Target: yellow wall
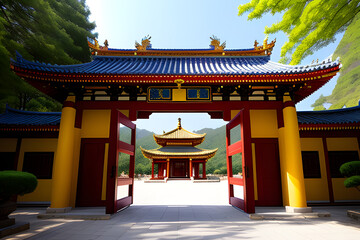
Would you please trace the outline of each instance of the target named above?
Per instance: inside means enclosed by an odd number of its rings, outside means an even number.
[[[241,110],[231,110],[231,119],[233,119],[240,111]]]
[[[329,201],[329,196],[327,179],[326,168],[325,158],[323,146],[322,138],[301,138],[301,151],[317,151],[319,154],[320,168],[321,174],[321,178],[305,178],[305,183],[306,197],[307,201]]]
[[[355,138],[326,138],[327,145],[328,151],[357,151],[359,150],[358,145],[357,138],[353,137]]]
[[[277,138],[278,136],[277,114],[276,110],[250,110],[251,130],[251,134],[252,138]]]
[[[358,191],[354,188],[345,188],[344,183],[345,178],[332,178],[333,189],[334,193],[334,200],[336,201],[349,200],[360,200],[360,196],[359,191]],[[326,139],[327,143],[328,151],[359,151],[358,143],[357,138],[328,138]]]
[[[0,152],[16,152],[17,138],[1,138],[0,141]]]
[[[84,110],[83,112],[82,121],[81,138],[109,138],[111,110]]]
[[[21,171],[23,166],[24,154],[26,152],[54,152],[54,156],[56,155],[57,143],[57,138],[24,138],[21,145],[19,157],[18,168],[17,170]],[[51,189],[52,179],[38,179],[38,185],[35,191],[32,193],[27,194],[23,196],[18,196],[18,202],[32,202],[51,201]]]

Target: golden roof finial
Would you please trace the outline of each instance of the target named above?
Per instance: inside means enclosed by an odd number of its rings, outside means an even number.
[[[268,44],[267,41],[268,43],[268,36],[267,34],[263,42],[263,49],[266,49]]]
[[[178,89],[181,89],[181,83],[182,85],[185,81],[181,79],[177,79],[173,81],[177,84]]]
[[[180,130],[181,126],[181,118],[178,118],[178,127]]]

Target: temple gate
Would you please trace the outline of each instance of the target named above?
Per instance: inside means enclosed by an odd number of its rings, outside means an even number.
[[[227,127],[227,158],[229,189],[229,203],[240,208],[249,213],[254,212],[256,205],[285,205],[288,211],[311,211],[307,206],[301,156],[299,129],[295,104],[314,92],[332,78],[339,71],[340,62],[330,60],[306,66],[292,66],[279,64],[269,60],[275,41],[268,43],[266,39],[261,47],[255,44],[254,48],[225,50],[225,45],[220,43],[219,39],[213,38],[209,49],[181,49],[169,50],[152,48],[149,38],[144,38],[141,44],[137,44],[135,49],[112,49],[100,46],[96,40],[89,39],[88,43],[93,55],[93,62],[68,66],[60,66],[28,61],[17,54],[17,59],[12,61],[11,66],[14,72],[40,90],[63,103],[57,150],[54,165],[51,206],[47,211],[67,211],[72,207],[86,205],[106,205],[107,213],[113,213],[123,207],[131,204],[133,195],[135,136],[135,126],[131,121],[148,118],[154,112],[207,112],[212,118],[230,121]],[[88,189],[97,201],[92,203],[83,203],[82,198],[84,183],[90,177],[83,174],[85,169],[94,162],[100,163],[99,167],[92,169],[100,182],[95,189]],[[128,175],[122,176],[118,171],[119,153],[126,154],[129,165]],[[132,136],[128,143],[121,141],[119,134],[119,123],[131,128]],[[127,186],[126,195],[118,199],[117,186]],[[90,158],[86,157],[88,145],[96,146],[96,153]],[[241,171],[234,173],[231,169],[239,155]],[[233,194],[238,185],[244,187],[243,195]],[[240,138],[233,142],[230,137],[239,133]],[[267,166],[271,166],[272,171],[265,171]],[[270,197],[267,191],[273,192]]]

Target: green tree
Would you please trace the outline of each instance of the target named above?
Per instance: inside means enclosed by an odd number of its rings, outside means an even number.
[[[336,109],[344,107],[342,106],[350,107],[357,106],[360,99],[360,30],[360,15],[359,13],[348,27],[335,52],[334,53],[334,58],[340,57],[342,65],[339,78],[338,77],[337,83],[331,95],[320,98],[314,103],[321,107],[324,102],[332,104],[329,109]]]
[[[344,182],[345,187],[348,188],[353,188],[353,187],[360,191],[360,161],[352,161],[341,165],[340,170],[341,174],[347,178]]]
[[[298,64],[305,57],[311,54],[318,49],[325,46],[334,41],[335,35],[346,30],[347,26],[351,23],[360,10],[360,0],[330,0],[326,1],[322,0],[303,1],[295,0],[253,0],[239,6],[239,16],[249,11],[248,19],[251,20],[261,18],[264,14],[269,13],[274,14],[278,13],[283,14],[282,20],[265,29],[265,34],[272,34],[282,30],[288,37],[288,41],[282,46],[281,53],[281,62],[293,64]]]
[[[34,99],[40,104],[30,104],[32,110],[52,111],[61,109],[61,105],[53,101],[23,81],[12,72],[9,67],[10,63],[10,57],[14,59],[16,50],[23,55],[26,59],[40,61],[55,64],[72,64],[84,62],[90,60],[90,55],[86,41],[86,37],[95,37],[91,32],[95,27],[94,23],[89,22],[88,18],[90,13],[83,0],[68,0],[64,1],[50,0],[46,1],[30,0],[0,0],[0,105],[3,109],[5,103],[9,103],[13,107],[23,109],[28,109],[28,103]],[[43,105],[44,101],[52,103]]]

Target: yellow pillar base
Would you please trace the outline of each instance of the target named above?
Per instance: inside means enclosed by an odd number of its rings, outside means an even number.
[[[285,207],[286,211],[286,212],[291,213],[310,213],[312,212],[312,208],[310,207],[295,207],[287,206]]]
[[[49,207],[46,209],[46,213],[63,213],[70,212],[72,208],[71,207],[59,208],[53,208]]]

